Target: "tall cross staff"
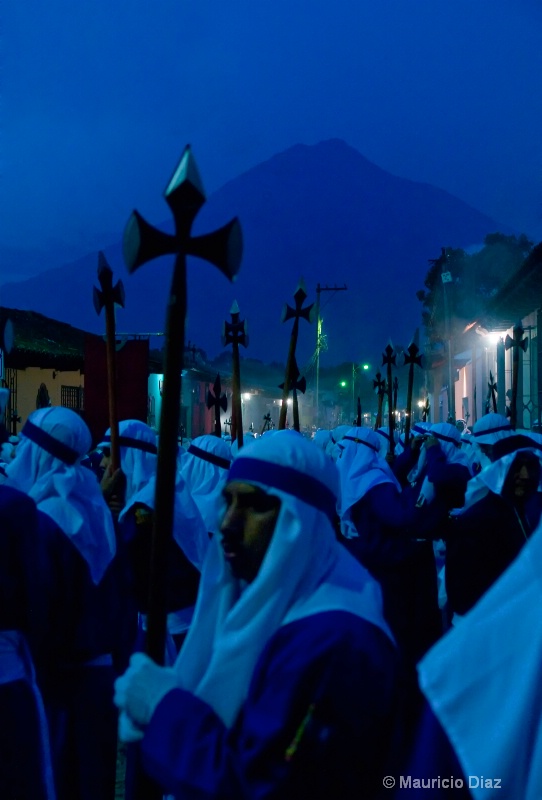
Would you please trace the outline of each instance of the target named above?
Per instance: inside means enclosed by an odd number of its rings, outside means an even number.
[[[430,406],[429,397],[426,397],[424,404],[423,404],[421,409],[422,415],[422,421],[424,422],[428,422],[429,420]]]
[[[395,445],[394,438],[394,432],[395,424],[393,408],[392,395],[393,390],[392,385],[392,365],[396,365],[396,356],[393,347],[390,342],[387,346],[383,355],[383,360],[382,365],[387,367],[387,377],[386,384],[388,399],[388,409],[389,445],[389,455],[393,458]]]
[[[230,280],[234,279],[240,267],[242,248],[241,228],[236,217],[223,227],[211,233],[196,237],[191,236],[192,223],[206,200],[201,181],[190,147],[186,147],[179,164],[163,195],[173,214],[176,233],[169,235],[148,224],[135,210],[127,223],[124,238],[124,257],[130,273],[146,262],[159,256],[173,253],[176,257],[166,314],[164,378],[157,463],[156,491],[151,553],[151,569],[147,639],[147,653],[159,664],[163,663],[166,628],[166,580],[168,545],[172,538],[181,390],[187,298],[186,279],[186,255],[192,255],[210,261]]]
[[[490,370],[489,374],[488,391],[486,402],[486,413],[489,413],[490,409],[490,400],[491,402],[493,413],[497,413],[497,383],[495,380],[491,370]]]
[[[115,304],[124,308],[125,296],[123,284],[120,280],[113,287],[113,273],[102,251],[98,255],[98,280],[102,289],[93,288],[93,303],[98,316],[105,307],[107,372],[108,384],[108,401],[110,436],[110,446],[111,464],[113,472],[120,467],[119,421],[118,417],[117,400],[116,344],[115,311]]]
[[[220,410],[226,412],[228,404],[226,395],[221,393],[221,386],[220,375],[217,374],[213,387],[213,392],[209,388],[206,403],[208,409],[214,408],[215,416],[215,427],[214,434],[221,439],[221,429]]]
[[[298,286],[294,294],[295,308],[291,308],[288,304],[285,305],[282,315],[282,323],[294,318],[294,322],[290,339],[283,391],[282,403],[280,412],[278,430],[284,430],[286,426],[287,408],[287,404],[290,387],[294,384],[297,379],[294,368],[295,362],[295,353],[298,336],[299,319],[302,318],[309,322],[313,322],[313,315],[314,303],[304,308],[302,306],[307,297],[304,281],[300,279]]]
[[[373,385],[374,389],[377,394],[378,402],[378,407],[376,420],[375,425],[375,429],[381,428],[382,424],[382,413],[383,401],[385,390],[386,383],[385,379],[381,379],[381,373],[377,371],[376,376],[376,380],[373,380]]]
[[[239,345],[248,346],[247,320],[241,320],[238,304],[235,300],[230,310],[232,321],[223,323],[222,344],[225,346],[232,343],[232,403],[231,432],[232,442],[236,439],[239,448],[243,446],[243,431],[240,377]]]
[[[294,430],[300,432],[299,409],[297,394],[297,390],[304,394],[306,390],[306,380],[304,376],[300,378],[300,374],[296,360],[294,355],[293,364],[293,371],[291,376],[291,380],[289,388],[292,392],[293,418],[293,424]],[[285,384],[281,383],[278,388],[284,389]]]
[[[515,430],[517,426],[517,399],[518,387],[519,365],[519,350],[527,351],[528,343],[528,338],[522,339],[524,331],[520,320],[514,327],[513,332],[513,338],[507,335],[505,341],[505,351],[513,347],[512,370],[512,387],[510,409],[510,419],[511,427]]]
[[[413,384],[414,380],[414,369],[415,365],[422,367],[422,356],[415,341],[412,341],[409,346],[404,356],[404,363],[409,366],[407,389],[406,411],[405,428],[405,447],[408,447],[410,436],[412,409]]]
[[[357,402],[357,408],[356,425],[357,427],[361,427],[362,423],[362,413],[361,400],[359,396],[358,395]]]
[[[260,435],[263,435],[264,432],[271,429],[272,427],[272,421],[270,412],[268,412],[263,418],[263,424],[261,430]]]

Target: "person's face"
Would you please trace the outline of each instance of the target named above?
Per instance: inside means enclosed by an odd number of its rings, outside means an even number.
[[[539,463],[517,459],[513,467],[513,472],[512,491],[515,497],[520,499],[526,497],[537,490],[539,481],[540,471]]]
[[[222,493],[226,504],[226,509],[220,526],[221,542],[226,560],[234,576],[249,582],[254,580],[263,561],[273,534],[280,509],[279,499],[250,484],[236,481],[232,481],[227,484]]]
[[[481,453],[485,456],[488,461],[493,462],[493,445],[479,443],[478,446]]]
[[[109,447],[102,450],[103,456],[100,462],[99,467],[105,472],[111,463],[111,456]]]

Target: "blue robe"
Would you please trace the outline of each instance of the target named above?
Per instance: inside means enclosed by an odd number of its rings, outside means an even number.
[[[38,527],[38,516],[34,502],[24,494],[12,488],[0,486],[0,638],[4,632],[17,632],[22,635],[21,646],[11,654],[6,646],[7,642],[0,641],[0,798],[24,800],[46,800],[47,788],[45,749],[47,743],[46,722],[39,716],[40,702],[32,681],[33,666],[29,649],[24,643],[33,642],[36,650],[43,646],[45,638],[46,600],[40,592],[41,558],[42,553]],[[23,675],[13,680],[13,676],[18,673]]]
[[[118,580],[118,563],[113,559],[99,584],[93,584],[87,563],[68,537],[47,515],[38,512],[40,520],[40,538],[42,543],[41,584],[42,598],[48,609],[47,630],[47,647],[36,653],[37,679],[43,696],[50,732],[57,800],[92,800],[114,796],[115,788],[117,737],[117,715],[112,700],[115,675],[113,657],[124,621],[122,587]]]
[[[233,727],[228,730],[210,706],[192,693],[179,689],[169,692],[156,708],[141,745],[145,770],[166,791],[184,800],[229,798],[237,800],[331,798],[345,800],[375,797],[382,785],[382,779],[392,768],[390,758],[397,750],[399,730],[399,675],[396,649],[388,637],[371,623],[345,611],[328,611],[295,621],[280,628],[267,643],[256,665],[244,704]]]

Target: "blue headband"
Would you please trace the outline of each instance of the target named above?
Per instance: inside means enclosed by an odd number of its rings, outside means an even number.
[[[121,436],[118,437],[119,446],[128,447],[134,449],[138,449],[148,453],[157,454],[157,449],[156,445],[145,441],[130,437]],[[111,439],[110,434],[107,434],[102,440],[101,444],[111,444]]]
[[[375,446],[364,440],[354,437],[350,436],[346,436],[342,439],[352,441],[358,444],[360,443],[368,447],[374,451],[375,452],[379,452],[379,449]]]
[[[488,429],[484,431],[472,432],[475,437],[488,435],[499,432],[506,431],[512,431],[511,425],[504,425],[502,426]]]
[[[427,433],[431,436],[433,436],[438,439],[456,444],[456,445],[460,444],[460,440],[456,439],[453,438],[440,433],[433,430],[432,430]]]
[[[231,462],[231,460],[226,459],[202,449],[192,444],[189,447],[187,452],[199,458],[223,469],[229,469]]]
[[[24,424],[21,433],[27,438],[51,455],[69,465],[73,465],[81,457],[77,452],[28,420]]]
[[[239,457],[233,461],[228,474],[228,481],[234,480],[251,483],[260,483],[293,496],[326,514],[333,525],[336,517],[336,498],[327,486],[316,479],[292,468],[253,458]]]

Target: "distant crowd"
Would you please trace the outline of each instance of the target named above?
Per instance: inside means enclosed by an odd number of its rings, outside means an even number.
[[[89,428],[78,414],[63,407],[47,407],[32,413],[17,437],[0,436],[0,799],[14,800],[115,800],[121,762],[126,800],[154,797],[282,800],[317,797],[342,799],[460,796],[534,799],[542,796],[541,594],[542,588],[542,434],[512,429],[508,417],[487,413],[469,430],[451,423],[416,423],[407,438],[386,428],[348,426],[316,431],[312,440],[292,430],[245,433],[242,447],[227,436],[204,435],[178,445],[171,534],[159,583],[167,631],[160,666],[145,654],[148,624],[153,613],[156,480],[159,436],[138,419],[119,423],[120,466],[113,468],[110,430],[93,449]]]

